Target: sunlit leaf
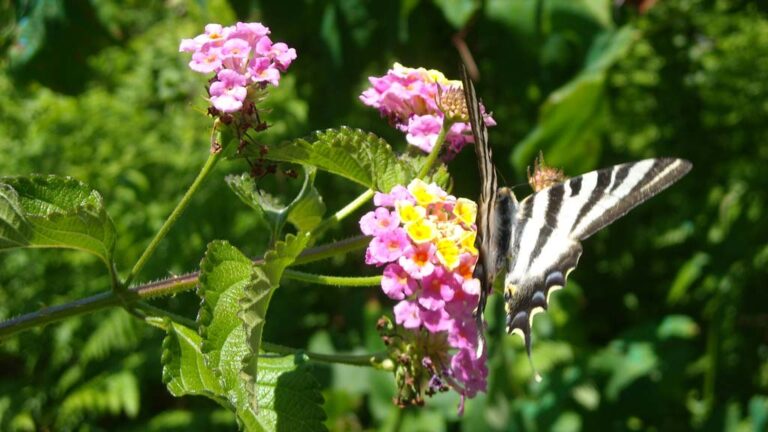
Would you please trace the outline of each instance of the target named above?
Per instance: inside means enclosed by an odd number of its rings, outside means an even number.
[[[367,187],[386,192],[398,184],[405,184],[416,175],[413,169],[407,164],[401,161],[389,145],[382,139],[372,134],[360,130],[343,127],[339,129],[331,129],[317,132],[309,138],[296,140],[270,146],[269,151],[264,157],[269,160],[295,163],[312,166],[341,176]]]
[[[262,354],[259,371],[257,404],[259,408],[258,415],[249,409],[242,409],[235,405],[241,403],[247,406],[248,401],[231,398],[232,389],[221,386],[220,375],[206,365],[200,347],[203,341],[195,331],[175,323],[169,323],[167,334],[163,344],[163,380],[172,394],[177,397],[187,395],[200,395],[208,397],[227,407],[236,406],[238,421],[245,431],[322,431],[327,430],[322,422],[326,419],[322,406],[323,399],[317,382],[308,371],[303,358],[296,356],[283,356],[275,357]],[[233,393],[242,395],[244,391],[242,383],[236,383],[240,391]],[[226,395],[231,395],[228,401]]]
[[[206,365],[201,350],[202,340],[196,331],[169,321],[166,336],[163,342],[163,352],[161,361],[163,365],[162,377],[170,393],[177,397],[185,395],[200,395],[205,396],[225,405],[224,391],[218,377],[214,371]]]
[[[240,300],[240,310],[238,315],[245,325],[245,329],[249,353],[244,360],[242,372],[242,377],[246,384],[252,404],[256,403],[255,396],[259,392],[258,385],[255,380],[259,366],[259,358],[258,354],[261,344],[262,333],[266,318],[267,311],[273,293],[279,286],[284,270],[294,261],[307,245],[310,239],[309,233],[304,233],[297,236],[288,235],[284,241],[277,242],[272,250],[268,251],[264,257],[264,263],[255,267],[250,281]]]
[[[24,177],[0,177],[0,251],[15,248],[29,247],[38,248],[70,248],[93,253],[110,267],[116,238],[115,227],[105,208],[101,195],[85,184],[70,177],[33,175]]]
[[[664,318],[656,330],[656,334],[659,339],[664,340],[672,338],[677,338],[690,339],[696,336],[700,333],[700,329],[696,322],[690,317],[683,315],[671,315]]]

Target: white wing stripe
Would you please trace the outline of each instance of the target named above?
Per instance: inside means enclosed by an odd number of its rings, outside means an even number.
[[[647,160],[636,163],[632,166],[623,182],[616,187],[610,194],[604,194],[600,197],[594,206],[578,223],[573,230],[573,237],[580,238],[583,232],[608,209],[616,205],[633,190],[644,177],[652,168],[654,164],[654,160]],[[618,167],[614,167],[612,179],[614,177]]]

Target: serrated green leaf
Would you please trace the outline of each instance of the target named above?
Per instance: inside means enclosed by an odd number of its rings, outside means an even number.
[[[208,365],[215,370],[220,371],[222,359],[222,351],[232,347],[227,345],[229,339],[235,341],[242,339],[244,343],[244,333],[236,334],[243,331],[242,323],[237,316],[239,308],[238,302],[250,280],[253,270],[253,263],[236,248],[224,241],[214,241],[209,244],[200,266],[201,270],[198,288],[198,294],[202,300],[197,320],[202,341],[202,352]]]
[[[272,230],[274,237],[278,238],[286,221],[294,225],[298,231],[309,231],[319,224],[326,209],[322,197],[314,186],[314,181],[317,170],[311,166],[304,169],[304,181],[300,191],[290,204],[284,205],[268,193],[258,188],[254,179],[249,174],[233,175],[227,176],[225,180],[232,191],[246,204],[257,212],[259,216],[265,220]]]
[[[322,407],[323,399],[318,381],[308,371],[301,357],[293,356],[278,357],[262,356],[259,367],[258,392],[259,415],[260,423],[265,431],[327,431],[324,422],[326,416]]]
[[[245,324],[249,354],[243,364],[242,377],[247,384],[252,404],[257,402],[255,396],[259,393],[255,379],[257,375],[259,358],[258,354],[260,347],[263,328],[265,323],[267,310],[273,293],[279,286],[284,270],[291,265],[308,244],[311,237],[309,233],[302,233],[296,236],[288,235],[284,242],[277,242],[272,250],[268,251],[265,255],[263,264],[255,267],[252,275],[251,282],[240,300],[240,308],[239,317]]]
[[[163,351],[161,362],[163,366],[162,373],[162,378],[170,393],[177,397],[185,395],[200,395],[208,397],[227,407],[224,391],[218,377],[213,370],[206,365],[201,351],[202,339],[195,331],[176,323],[170,322],[163,343]]]
[[[101,195],[87,185],[70,177],[33,175],[25,177],[0,177],[0,251],[20,247],[53,248],[71,248],[89,252],[97,256],[109,266],[112,266],[112,258],[116,237],[115,227],[104,206]]]
[[[343,127],[339,129],[332,129],[315,132],[309,139],[300,139],[270,146],[269,151],[264,157],[269,160],[287,162],[313,166],[351,180],[369,188],[389,192],[394,185],[405,184],[415,176],[415,172],[410,166],[399,159],[388,143],[375,135],[360,130]]]
[[[285,242],[277,242],[274,251],[267,252],[263,266],[254,267],[248,258],[234,247],[223,241],[211,242],[201,264],[201,273],[198,293],[203,299],[198,317],[201,339],[201,352],[206,364],[217,376],[225,397],[235,412],[239,423],[244,429],[250,431],[297,430],[284,428],[283,424],[294,425],[292,401],[286,409],[277,399],[283,390],[286,394],[301,393],[291,381],[285,389],[281,389],[281,376],[268,370],[270,363],[262,357],[257,363],[251,363],[256,356],[251,355],[258,347],[258,343],[249,348],[248,335],[255,337],[254,329],[257,328],[259,342],[261,326],[250,315],[250,309],[244,309],[247,325],[238,317],[239,299],[252,296],[264,282],[270,286],[269,297],[274,289],[265,280],[278,282],[282,272],[304,248],[309,239],[308,234],[298,237],[288,236]],[[253,374],[243,377],[242,368],[258,364],[257,380],[253,380]],[[314,388],[314,381],[311,376],[305,374],[300,389]],[[317,398],[317,395],[294,394],[290,401]],[[315,427],[305,430],[323,430],[321,421],[311,422]],[[310,413],[322,409],[316,404],[305,407]],[[315,418],[301,414],[300,419]],[[267,305],[256,302],[255,308]]]
[[[238,415],[238,422],[247,431],[324,431],[325,414],[322,408],[323,399],[317,381],[308,371],[302,358],[294,356],[276,357],[263,354],[261,361],[258,379],[258,414],[248,409],[239,409],[236,398],[227,400],[226,395],[245,395],[244,383],[235,381],[236,389],[222,387],[219,374],[207,366],[201,351],[202,339],[195,331],[175,323],[170,323],[163,344],[163,379],[172,395],[179,397],[185,395],[200,395],[208,397],[224,406],[235,410]]]
[[[596,38],[591,47],[582,70],[576,77],[551,94],[541,107],[538,124],[516,147],[511,158],[512,163],[519,172],[523,172],[539,151],[543,151],[547,161],[551,166],[563,167],[570,172],[585,172],[595,167],[601,143],[599,133],[605,128],[605,81],[608,68],[627,52],[632,43],[636,38],[636,33],[631,27],[625,27],[620,30],[607,32]]]

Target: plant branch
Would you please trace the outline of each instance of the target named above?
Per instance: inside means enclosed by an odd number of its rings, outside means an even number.
[[[284,271],[284,277],[289,279],[323,285],[344,286],[363,286],[367,287],[380,285],[382,277],[381,275],[376,276],[354,277],[332,276],[322,275],[309,273],[288,269]]]
[[[121,306],[125,304],[158,297],[171,295],[192,289],[196,286],[199,276],[199,271],[145,284],[126,290],[119,295],[112,291],[108,291],[60,305],[48,307],[23,315],[0,322],[0,340],[5,339],[22,331],[60,321],[64,319],[96,311],[110,307]],[[293,264],[298,265],[321,260],[342,253],[347,253],[365,247],[369,241],[368,237],[358,236],[330,244],[323,245],[305,250]],[[254,264],[264,263],[261,257],[254,260]]]

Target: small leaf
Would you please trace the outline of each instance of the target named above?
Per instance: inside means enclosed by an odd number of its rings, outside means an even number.
[[[434,182],[443,189],[448,190],[452,186],[450,174],[446,165],[438,162],[436,165],[431,168],[429,174],[422,179],[428,183]],[[428,156],[426,155],[411,156],[406,154],[407,155],[402,156],[402,160],[410,164],[414,172],[420,172],[425,163],[427,162]]]
[[[202,340],[195,331],[176,323],[170,322],[166,337],[163,342],[163,381],[174,396],[179,397],[185,395],[200,395],[208,397],[225,407],[234,408],[238,415],[238,421],[246,431],[325,431],[324,421],[326,416],[322,408],[323,399],[317,382],[307,369],[302,358],[294,356],[277,357],[262,355],[258,379],[259,390],[258,397],[259,411],[258,415],[251,410],[235,407],[239,400],[235,399],[226,400],[225,394],[245,395],[244,382],[236,382],[236,389],[222,387],[219,374],[207,366],[201,351]],[[240,399],[247,408],[248,402],[244,399]]]
[[[576,77],[557,90],[551,93],[540,109],[538,125],[517,145],[511,159],[515,168],[521,172],[525,172],[526,167],[540,150],[544,152],[548,163],[553,166],[566,168],[570,172],[584,172],[594,168],[599,155],[600,135],[606,126],[605,109],[605,81],[608,68],[626,53],[636,38],[636,32],[628,26],[620,30],[607,32],[596,38],[591,47],[582,70]]]
[[[286,205],[281,204],[276,198],[264,191],[258,189],[255,181],[249,174],[233,175],[227,176],[225,180],[232,191],[247,205],[257,211],[258,215],[268,223],[275,237],[279,237],[283,227],[286,221],[290,222],[300,231],[309,231],[319,224],[326,209],[322,197],[314,186],[316,171],[315,167],[304,167],[304,182],[300,191],[290,204]]]
[[[343,127],[339,129],[332,129],[316,132],[309,139],[299,139],[285,143],[270,146],[268,152],[264,157],[269,160],[287,162],[313,166],[351,180],[369,188],[385,192],[389,192],[394,185],[407,184],[415,175],[415,171],[407,164],[399,159],[390,146],[382,139],[372,134],[360,130]]]
[[[288,235],[285,241],[276,243],[273,250],[268,251],[265,255],[263,264],[255,267],[248,289],[244,291],[243,296],[240,300],[240,311],[238,315],[244,323],[249,353],[243,364],[242,377],[247,384],[252,403],[256,403],[255,397],[258,393],[257,384],[254,379],[257,375],[260,345],[268,307],[273,293],[279,286],[284,270],[291,265],[308,244],[310,237],[309,233],[304,233],[297,236]]]
[[[300,232],[308,232],[315,228],[321,222],[326,209],[324,202],[322,197],[314,186],[311,186],[304,195],[293,204],[288,215],[287,220]]]
[[[170,322],[163,344],[163,353],[161,359],[163,367],[162,378],[170,393],[177,397],[185,395],[202,395],[215,400],[225,406],[224,390],[221,386],[218,377],[214,371],[206,365],[201,350],[201,338],[195,331],[176,323]]]
[[[673,338],[692,339],[700,333],[700,329],[696,322],[690,317],[683,315],[670,315],[665,317],[658,326],[656,330],[657,337],[661,340],[665,340]]]
[[[706,253],[702,252],[698,252],[685,263],[679,270],[669,290],[667,297],[667,305],[676,305],[685,297],[689,289],[701,276],[705,267],[710,263],[710,256]]]
[[[111,267],[116,234],[113,222],[106,212],[101,195],[84,183],[69,177],[33,175],[26,177],[0,177],[0,251],[20,247],[30,247],[45,248],[52,247],[77,249],[92,253]]]

